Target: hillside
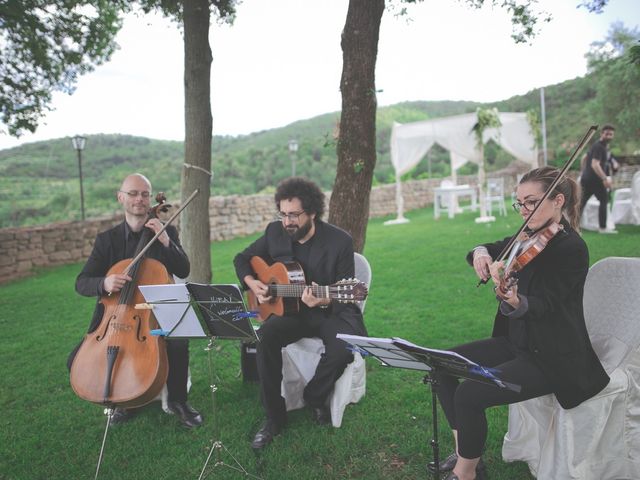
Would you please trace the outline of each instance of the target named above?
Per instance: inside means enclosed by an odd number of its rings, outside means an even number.
[[[296,173],[315,179],[326,189],[330,189],[335,178],[336,158],[334,133],[339,116],[338,111],[295,122],[285,127],[234,137],[214,137],[212,195],[247,194],[271,190],[277,182],[290,174],[292,161],[288,148],[289,139],[296,138],[299,144],[296,160]],[[0,227],[35,224],[80,218],[80,201],[77,158],[69,138],[33,143],[0,151]],[[82,164],[86,215],[91,217],[113,212],[118,207],[113,198],[119,182],[125,174],[134,171],[146,172],[154,184],[154,191],[165,191],[170,200],[179,197],[183,147],[182,142],[156,140],[125,135],[93,135],[88,138]],[[591,124],[605,121],[588,114],[596,94],[594,83],[588,75],[545,88],[548,150],[551,159],[563,160],[575,142]],[[388,183],[393,181],[393,171],[389,158],[390,129],[394,121],[403,123],[476,111],[477,106],[494,106],[503,111],[539,110],[539,91],[535,90],[491,105],[471,102],[445,101],[434,102],[422,101],[407,102],[379,108],[377,116],[377,147],[378,155],[374,183]],[[449,175],[448,152],[435,147],[430,154],[432,176]],[[503,167],[511,161],[511,157],[491,143],[486,150],[488,171]],[[428,162],[424,159],[407,177],[418,178],[428,176]],[[467,166],[462,174],[473,171],[473,166]]]

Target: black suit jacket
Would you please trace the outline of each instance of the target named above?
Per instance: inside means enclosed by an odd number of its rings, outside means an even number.
[[[329,285],[343,279],[355,277],[353,242],[351,236],[346,232],[337,227],[319,220],[315,220],[315,232],[313,242],[311,247],[305,280],[309,285],[313,281],[320,285]],[[268,225],[264,234],[234,258],[234,264],[237,276],[245,288],[247,287],[243,280],[246,275],[255,275],[249,263],[252,256],[259,256],[269,263],[295,260],[293,253],[292,240],[286,232],[278,220]],[[313,319],[319,321],[322,317],[325,321],[333,317],[337,320],[347,321],[359,335],[366,335],[366,330],[360,310],[356,305],[333,302],[328,309],[314,308],[310,310]]]
[[[98,234],[91,253],[86,263],[77,278],[75,288],[78,293],[85,296],[97,296],[98,299],[88,331],[92,332],[98,325],[104,312],[103,306],[99,303],[100,297],[106,293],[103,289],[103,283],[107,272],[114,264],[125,258],[125,222],[122,223],[104,232]],[[179,242],[177,229],[170,225],[165,229],[170,239],[170,247],[165,247],[157,240],[147,251],[146,256],[160,261],[167,269],[169,273],[181,278],[187,277],[190,270],[190,263]]]
[[[558,233],[538,255],[520,271],[517,292],[528,300],[528,309],[521,318],[524,322],[529,351],[550,382],[560,405],[565,409],[572,408],[595,395],[608,384],[609,379],[592,347],[585,324],[583,309],[583,293],[589,262],[587,246],[581,237],[563,220],[564,231]],[[499,308],[494,321],[493,336],[508,336],[510,319],[501,313]],[[484,245],[493,259],[497,258],[510,238],[498,242]],[[472,265],[473,252],[469,252],[467,259]]]

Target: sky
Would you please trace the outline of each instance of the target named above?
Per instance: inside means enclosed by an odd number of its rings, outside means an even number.
[[[387,8],[381,25],[376,72],[379,106],[418,100],[462,100],[492,102],[585,75],[587,71],[585,55],[592,42],[603,40],[614,21],[622,21],[627,28],[637,28],[640,23],[638,0],[610,0],[602,14],[589,13],[585,8],[576,8],[581,0],[539,0],[537,8],[552,14],[552,22],[540,24],[538,36],[529,44],[515,44],[510,36],[512,27],[506,11],[488,6],[478,10],[466,7],[463,1],[426,0],[416,5],[407,5],[408,15],[397,17]],[[213,54],[212,75],[213,135],[241,135],[287,125],[296,121],[341,110],[339,86],[342,67],[340,39],[349,0],[242,0],[233,26],[211,23],[210,40]],[[80,78],[74,95],[55,93],[52,105],[55,110],[46,115],[35,134],[26,134],[17,139],[0,132],[0,150],[24,143],[83,134],[88,136],[99,133],[117,133],[171,140],[184,140],[183,40],[178,25],[158,15],[129,15],[116,39],[120,47],[109,62]]]

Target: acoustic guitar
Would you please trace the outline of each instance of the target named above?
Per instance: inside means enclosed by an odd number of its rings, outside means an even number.
[[[270,302],[260,304],[251,290],[248,291],[248,301],[250,310],[259,312],[258,321],[264,321],[272,314],[280,316],[299,313],[299,301],[307,285],[304,276],[304,272],[299,263],[294,261],[286,262],[279,262],[269,265],[260,257],[255,256],[250,259],[250,264],[258,280],[268,286],[268,294],[271,298]],[[319,298],[330,298],[342,303],[354,303],[366,300],[368,292],[367,285],[355,279],[345,279],[329,286],[310,285],[313,295]]]

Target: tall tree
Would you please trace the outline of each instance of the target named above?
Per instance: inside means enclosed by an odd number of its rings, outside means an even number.
[[[210,13],[208,0],[183,0],[184,42],[185,60],[184,71],[185,119],[185,165],[182,171],[182,202],[197,188],[201,192],[191,205],[182,212],[182,239],[185,249],[193,257],[190,279],[209,284],[212,277],[211,262],[209,202],[210,194],[212,134],[212,120],[210,94],[210,71],[212,56],[208,38]]]
[[[329,221],[350,231],[354,239],[354,249],[360,253],[364,247],[369,210],[369,200],[376,158],[375,144],[376,116],[375,68],[380,24],[385,5],[384,0],[350,0],[345,26],[342,35],[341,45],[343,52],[343,70],[340,84],[342,99],[342,109],[337,147],[338,162],[335,182],[330,201]]]
[[[125,6],[125,2],[114,0],[87,1],[49,0],[0,1],[0,121],[7,127],[5,132],[16,137],[28,131],[34,133],[42,116],[49,110],[53,91],[73,93],[78,77],[93,70],[96,66],[108,61],[116,47],[114,39],[121,26],[120,12]]]
[[[369,209],[369,198],[376,159],[376,133],[375,124],[376,104],[375,69],[380,25],[385,4],[385,0],[350,0],[341,45],[343,52],[343,69],[341,81],[342,110],[337,148],[338,163],[335,182],[330,202],[329,221],[351,233],[356,251],[362,252],[365,243]],[[513,27],[512,38],[518,43],[527,41],[535,35],[538,21],[549,21],[550,17],[543,12],[535,13],[532,7],[536,0],[464,0],[470,7],[479,8],[486,4],[506,9],[510,14]],[[597,10],[608,0],[592,0],[583,2],[585,7]],[[416,3],[423,0],[396,0],[401,3]]]
[[[182,201],[184,202],[196,188],[200,190],[199,196],[181,213],[181,233],[183,246],[191,259],[191,272],[188,279],[196,282],[209,283],[212,277],[211,270],[211,256],[209,208],[211,169],[212,129],[211,96],[210,85],[212,56],[209,40],[211,9],[215,11],[217,17],[223,21],[232,22],[235,14],[236,0],[140,0],[144,10],[158,9],[165,15],[181,23],[183,28],[185,59],[184,73],[185,117],[185,155],[182,173]]]

